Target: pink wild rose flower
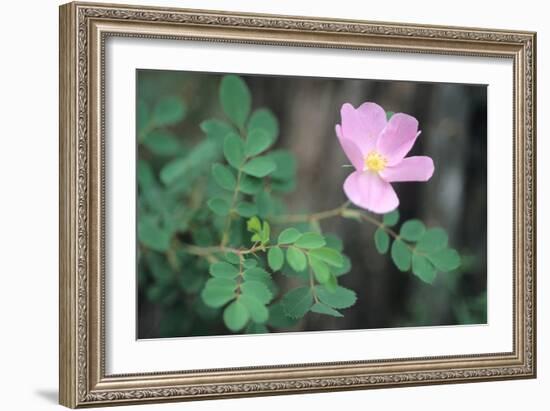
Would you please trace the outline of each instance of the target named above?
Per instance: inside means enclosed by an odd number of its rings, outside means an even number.
[[[357,206],[379,214],[387,213],[397,208],[399,204],[399,199],[390,183],[399,182],[426,181],[430,179],[434,171],[434,164],[432,158],[425,156],[417,156],[405,157],[412,148],[419,134],[417,120],[408,114],[395,113],[388,122],[385,110],[377,104],[370,102],[365,102],[356,109],[350,103],[345,103],[341,109],[341,124],[336,124],[336,133],[344,152],[356,170],[346,178],[343,188],[345,193],[351,202]]]

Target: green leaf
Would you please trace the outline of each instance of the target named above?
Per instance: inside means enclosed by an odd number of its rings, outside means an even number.
[[[220,102],[224,112],[239,128],[243,128],[251,109],[251,94],[245,82],[239,77],[235,75],[227,75],[222,78],[220,89]]]
[[[336,287],[334,291],[331,292],[322,286],[315,286],[315,291],[320,301],[329,306],[334,308],[341,309],[347,308],[351,306],[356,302],[357,298],[355,292],[349,289],[339,286]]]
[[[413,254],[412,259],[412,269],[413,273],[423,281],[431,285],[435,279],[436,275],[436,270],[434,266],[430,263],[426,257],[417,254]]]
[[[201,293],[201,298],[207,306],[214,308],[218,308],[235,298],[235,290],[237,286],[237,282],[234,280],[218,278],[214,278],[207,281],[204,288]]]
[[[141,190],[147,191],[156,184],[155,176],[152,168],[150,164],[143,160],[138,160],[137,165],[137,180]]]
[[[238,276],[239,272],[238,268],[231,264],[226,262],[218,262],[211,265],[209,271],[212,276],[218,278],[230,278],[228,279],[234,278]]]
[[[269,192],[265,191],[260,191],[255,197],[255,202],[258,208],[258,215],[263,218],[267,217],[271,214],[272,204],[273,200]]]
[[[172,95],[171,97],[166,97],[160,100],[155,107],[153,113],[153,119],[154,123],[158,126],[166,126],[175,124],[181,121],[185,115],[186,109],[185,105],[181,99]]]
[[[273,304],[269,307],[269,318],[267,323],[270,327],[279,328],[288,328],[293,327],[297,323],[297,319],[287,316],[285,313],[284,307],[281,301]]]
[[[245,152],[246,156],[251,157],[259,154],[267,149],[271,145],[272,141],[269,135],[264,131],[260,129],[254,129],[249,132],[247,136],[247,140],[245,146]]]
[[[459,267],[461,263],[461,258],[459,254],[455,249],[447,248],[443,248],[443,249],[436,251],[432,254],[428,254],[427,257],[432,264],[439,270],[443,272],[448,272],[453,270]]]
[[[237,205],[236,209],[237,213],[241,216],[246,218],[254,216],[257,212],[257,208],[255,204],[247,202],[241,202]]]
[[[289,193],[295,190],[296,186],[296,182],[294,179],[286,180],[277,180],[272,178],[271,184],[270,185],[273,192],[285,193]],[[271,176],[272,177],[273,173]]]
[[[401,240],[398,239],[393,242],[391,249],[391,255],[392,259],[399,270],[404,272],[409,270],[411,265],[411,252],[407,245]]]
[[[275,170],[276,166],[273,160],[266,156],[261,157],[256,157],[247,162],[242,168],[243,172],[254,177],[262,178],[268,175]]]
[[[292,318],[300,318],[304,316],[310,309],[313,303],[313,298],[310,287],[300,287],[290,291],[284,295],[281,301],[286,315]]]
[[[313,232],[303,233],[295,242],[294,245],[301,248],[309,249],[313,249],[320,248],[325,246],[326,242],[323,236],[317,233]]]
[[[259,193],[263,186],[262,180],[242,173],[239,186],[239,190],[246,194],[253,195]]]
[[[270,236],[271,230],[268,221],[264,221],[262,229],[261,238],[263,239],[261,240],[262,244],[267,244],[270,240]]]
[[[336,250],[330,248],[322,248],[311,250],[309,253],[310,256],[317,258],[332,266],[337,267],[342,267],[344,263],[344,259],[341,253]]]
[[[238,332],[240,330],[246,325],[250,318],[250,314],[248,310],[244,304],[238,300],[234,301],[234,302],[227,306],[223,313],[223,318],[224,322],[228,329],[234,332]]]
[[[399,220],[399,212],[397,209],[393,211],[384,215],[383,218],[383,224],[390,227],[395,225]]]
[[[180,142],[173,134],[165,130],[161,130],[157,129],[150,132],[143,140],[143,144],[154,154],[161,156],[172,156],[176,154],[181,150],[182,146]]]
[[[231,170],[227,167],[223,165],[217,163],[212,166],[212,174],[216,182],[220,187],[225,189],[231,191],[235,190],[236,186],[236,180],[235,176]]]
[[[237,169],[240,168],[244,160],[244,147],[242,139],[237,135],[235,133],[231,133],[225,137],[223,147],[223,152],[226,159],[230,165]]]
[[[265,305],[252,295],[242,294],[238,299],[247,309],[253,321],[257,323],[263,323],[267,321],[269,317],[269,312]]]
[[[278,240],[278,244],[289,244],[293,243],[300,237],[301,233],[296,229],[291,227],[284,230],[279,234]]]
[[[243,295],[248,295],[253,297],[264,304],[269,303],[273,297],[272,293],[267,287],[264,282],[252,280],[247,280],[241,284],[240,288]]]
[[[375,246],[377,250],[380,254],[384,254],[388,251],[390,243],[390,238],[388,234],[381,228],[378,228],[375,232],[374,236]]]
[[[347,273],[351,270],[351,261],[347,256],[343,255],[342,254],[343,260],[343,265],[340,267],[331,267],[331,273],[335,275],[335,276],[339,276],[343,275]]]
[[[423,234],[425,233],[426,229],[423,223],[420,220],[414,219],[413,220],[409,220],[404,223],[401,227],[400,236],[406,240],[413,241],[418,241]]]
[[[243,278],[244,278],[246,282],[255,281],[265,282],[267,280],[271,278],[270,274],[265,270],[263,268],[257,267],[253,267],[245,270],[243,274]]]
[[[217,215],[220,216],[224,216],[228,215],[230,211],[230,207],[229,203],[225,200],[221,198],[214,198],[209,200],[208,200],[207,204],[210,209]]]
[[[334,309],[324,304],[320,303],[316,303],[311,307],[310,311],[313,312],[321,314],[329,315],[335,317],[344,317],[341,313]]]
[[[296,159],[294,155],[290,152],[285,150],[273,150],[267,155],[276,163],[276,169],[271,175],[272,178],[279,180],[286,180],[293,179],[295,175],[296,171]]]
[[[270,143],[273,143],[276,139],[279,133],[279,129],[278,122],[276,118],[270,110],[266,109],[256,109],[252,114],[249,120],[247,129],[249,134],[250,133],[255,130],[260,130],[267,134],[270,140]]]
[[[155,218],[147,217],[138,219],[138,238],[142,244],[151,249],[156,251],[163,252],[167,250],[170,246],[170,242],[172,235],[172,231],[164,227],[160,227]]]
[[[280,247],[273,247],[269,249],[267,257],[269,266],[273,271],[277,271],[281,269],[284,263],[284,254]]]
[[[338,286],[338,284],[337,277],[333,274],[331,274],[328,281],[323,284],[326,289],[330,292],[334,292]]]
[[[219,144],[210,140],[204,140],[195,146],[188,154],[183,157],[178,157],[168,163],[161,168],[160,175],[160,179],[166,186],[177,182],[185,182],[189,184],[193,181],[192,179],[202,175],[203,171],[213,163],[220,155]]]
[[[329,268],[327,264],[317,258],[310,256],[309,261],[311,267],[313,271],[318,282],[322,284],[326,283],[330,279],[331,275]]]
[[[240,264],[240,259],[238,254],[231,252],[227,252],[224,256],[224,257],[229,263],[236,264],[234,265]]]
[[[250,258],[248,259],[244,259],[243,262],[243,266],[246,268],[251,268],[256,267],[258,263],[257,262],[254,258]]]
[[[269,331],[267,327],[263,324],[259,324],[254,322],[250,322],[246,328],[246,330],[245,330],[247,334],[264,334],[269,333]]]
[[[426,231],[419,240],[416,246],[416,251],[423,253],[432,253],[438,250],[442,249],[446,247],[448,243],[448,237],[446,233],[443,229],[439,228],[431,228]]]
[[[387,111],[386,114],[387,120],[391,120],[389,119],[393,116],[394,112],[392,111]]]
[[[150,273],[154,278],[156,284],[171,287],[172,279],[174,278],[174,274],[168,262],[164,256],[158,253],[148,253],[145,255],[146,265],[148,268]]]
[[[336,250],[341,252],[343,249],[343,243],[342,241],[337,235],[333,234],[325,234],[324,237],[326,242],[326,246],[329,248],[336,249]]]
[[[218,142],[223,142],[227,135],[234,132],[232,126],[225,122],[217,119],[210,119],[201,123],[200,126],[201,130],[210,138]]]
[[[289,264],[292,269],[298,272],[304,271],[307,266],[307,261],[306,256],[301,250],[294,247],[288,247],[286,254],[286,258]]]
[[[261,222],[258,218],[259,217],[254,216],[247,221],[247,230],[250,232],[258,233],[261,231],[262,227]]]

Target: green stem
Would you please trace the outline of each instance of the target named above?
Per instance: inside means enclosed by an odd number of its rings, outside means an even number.
[[[396,239],[401,239],[400,235],[380,221],[367,214],[360,212],[359,213],[359,217],[363,220],[368,222],[382,229],[387,233]]]
[[[389,227],[384,224],[378,220],[367,214],[361,212],[359,217],[363,220],[373,224],[382,229],[396,240],[400,240],[409,248],[411,252],[420,255],[426,255],[418,252],[408,241],[403,239],[402,237]]]
[[[373,217],[360,209],[352,209],[348,208],[351,203],[347,202],[338,207],[325,211],[309,214],[292,214],[273,217],[272,221],[277,224],[304,222],[318,222],[322,220],[338,216],[345,218],[351,218],[370,223],[383,230],[395,239],[403,241],[414,253],[414,248],[396,232],[381,221]],[[253,254],[259,251],[265,251],[273,246],[254,245],[249,249],[238,249],[225,246],[227,242],[223,240],[220,246],[199,247],[194,245],[183,245],[189,253],[205,257],[217,253],[232,252],[241,256],[249,254]],[[227,238],[228,224],[226,224],[226,230],[224,230],[224,238]],[[288,246],[281,245],[283,248]],[[236,197],[234,194],[234,203]]]
[[[346,210],[350,203],[346,202],[340,206],[333,209],[328,210],[311,214],[293,214],[277,216],[272,217],[272,221],[276,224],[292,223],[305,222],[318,222],[318,221],[338,216],[342,216],[343,211]]]
[[[233,216],[233,210],[237,201],[242,173],[242,169],[240,168],[238,169],[236,185],[234,190],[230,208],[229,214],[227,215],[220,245],[222,248],[226,245],[229,239],[229,233]]]
[[[236,296],[237,299],[241,293],[241,289],[240,289],[243,279],[243,259],[244,259],[242,255],[239,255],[239,273],[237,283],[237,287],[235,292]]]
[[[201,257],[210,257],[214,254],[225,253],[232,253],[236,254],[240,257],[247,255],[252,255],[260,251],[264,252],[274,247],[287,248],[293,246],[289,244],[274,245],[268,246],[259,244],[261,245],[254,246],[248,249],[240,249],[224,246],[211,246],[203,247],[190,244],[181,244],[184,250],[191,254]],[[296,247],[303,251],[303,249]]]
[[[312,295],[314,299],[315,303],[319,303],[319,302],[315,289],[315,283],[313,275],[312,270],[310,267],[308,271],[309,273],[309,283]]]

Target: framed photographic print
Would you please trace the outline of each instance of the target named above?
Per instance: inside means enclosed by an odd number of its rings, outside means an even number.
[[[60,403],[71,407],[432,384],[536,377],[535,285],[535,118],[535,33],[508,31],[83,3],[71,3],[60,7]]]

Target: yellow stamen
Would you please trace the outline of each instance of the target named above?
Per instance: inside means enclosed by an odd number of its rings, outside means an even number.
[[[365,170],[369,170],[371,171],[378,172],[382,171],[386,167],[387,161],[382,155],[375,151],[371,151],[364,159]]]

